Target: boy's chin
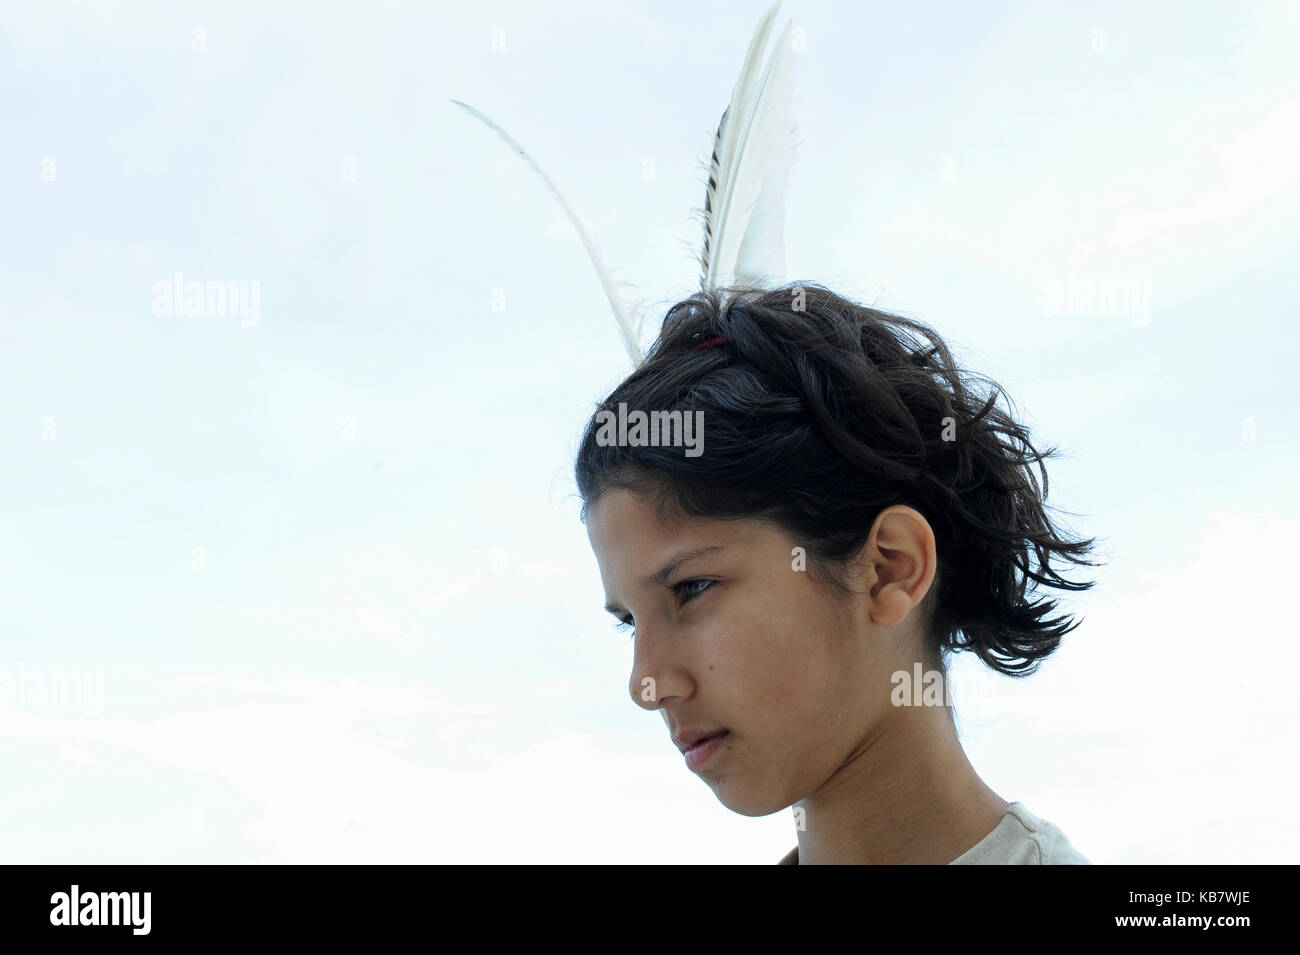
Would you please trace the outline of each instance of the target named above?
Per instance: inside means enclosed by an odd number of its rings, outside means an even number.
[[[788,808],[793,805],[793,801],[787,801],[772,792],[767,792],[744,786],[738,782],[721,777],[707,781],[718,799],[726,808],[738,814],[750,817],[763,817]]]

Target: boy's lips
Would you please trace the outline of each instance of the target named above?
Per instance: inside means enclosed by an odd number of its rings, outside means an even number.
[[[705,740],[728,732],[730,731],[724,728],[709,730],[690,730],[674,735],[673,739],[678,749],[684,753]]]

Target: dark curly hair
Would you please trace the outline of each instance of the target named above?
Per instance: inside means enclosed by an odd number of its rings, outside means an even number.
[[[646,495],[667,515],[762,519],[782,528],[803,547],[820,582],[843,594],[849,560],[861,550],[880,511],[892,505],[907,504],[927,518],[935,534],[939,569],[921,611],[930,665],[944,666],[948,652],[970,650],[993,669],[1011,676],[1030,675],[1080,621],[1049,616],[1058,602],[1026,598],[1029,583],[1076,592],[1094,585],[1065,580],[1050,565],[1053,556],[1086,566],[1094,541],[1061,537],[1046,514],[1047,476],[1042,462],[1057,450],[1035,451],[1025,427],[995,405],[1002,386],[958,367],[941,336],[922,322],[858,305],[815,283],[790,283],[774,289],[732,288],[702,291],[670,307],[646,360],[599,405],[581,440],[575,467],[583,521],[604,490],[622,488]],[[598,440],[600,412],[615,412],[621,402],[633,410],[705,412],[706,453],[692,458],[679,447],[620,445]],[[986,397],[974,385],[989,384]]]

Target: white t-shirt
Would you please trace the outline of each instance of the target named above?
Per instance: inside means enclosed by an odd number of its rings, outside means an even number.
[[[1091,865],[1090,861],[1074,848],[1062,831],[1053,824],[1034,815],[1021,802],[1012,802],[994,831],[949,864],[994,865],[1017,865],[1032,864],[1055,865]]]
[[[1035,864],[1058,865],[1091,865],[1090,861],[1074,848],[1062,831],[1053,824],[1034,815],[1021,802],[1013,802],[995,828],[985,837],[950,863],[954,865],[1014,865]],[[781,860],[780,864],[798,864],[798,851],[797,846]]]

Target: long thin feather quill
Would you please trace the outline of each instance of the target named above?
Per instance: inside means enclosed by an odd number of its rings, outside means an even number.
[[[639,366],[644,359],[638,343],[637,324],[618,291],[618,286],[626,283],[616,281],[606,267],[591,238],[568,201],[550,178],[518,142],[496,123],[474,107],[453,98],[452,101],[483,122],[504,140],[536,171],[559,202],[577,231],[597,272],[610,304],[627,352],[634,366]]]
[[[790,52],[792,27],[788,22],[760,75],[759,70],[780,2],[775,2],[757,25],[736,86],[716,130],[703,212],[704,238],[700,259],[702,289],[732,284],[756,284],[784,276],[784,194],[795,153],[794,129],[789,119],[794,79],[794,61]]]

